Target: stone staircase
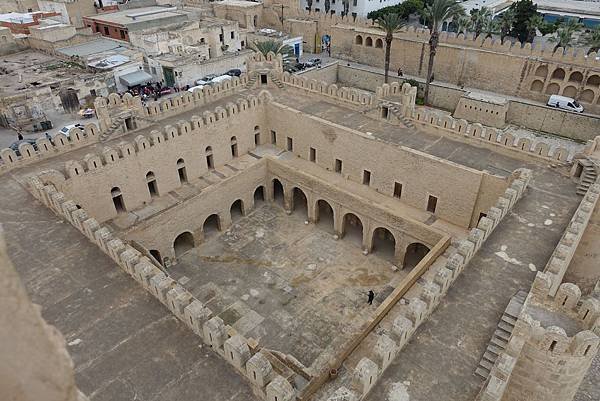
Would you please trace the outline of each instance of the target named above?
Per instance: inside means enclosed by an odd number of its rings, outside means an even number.
[[[247,82],[245,86],[246,89],[250,89],[254,87],[256,82],[258,78],[258,74],[254,73],[255,74],[250,74],[250,75]]]
[[[280,90],[284,88],[284,84],[281,81],[276,75],[273,71],[269,71],[269,76],[270,78]]]
[[[594,163],[588,159],[580,159],[579,161],[583,166],[583,170],[580,179],[580,181],[577,187],[576,193],[583,196],[588,192],[589,186],[595,183],[597,179],[598,175],[596,168]]]
[[[99,137],[99,141],[102,142],[106,142],[114,132],[121,128],[123,123],[125,119],[125,117],[117,117],[112,123],[110,127],[105,131],[102,132]]]
[[[512,297],[502,316],[482,358],[474,373],[484,379],[487,379],[491,370],[500,354],[505,350],[527,295],[526,291],[520,290]]]
[[[410,129],[414,129],[416,128],[414,124],[409,119],[405,118],[400,110],[396,104],[392,103],[385,102],[381,104],[389,109],[388,110],[392,112],[406,127]]]

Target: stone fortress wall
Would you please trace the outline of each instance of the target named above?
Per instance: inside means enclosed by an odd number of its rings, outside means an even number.
[[[577,98],[591,112],[600,112],[600,61],[596,60],[596,53],[586,54],[580,49],[558,49],[555,53],[553,43],[545,47],[500,41],[481,37],[474,39],[472,34],[466,35],[443,32],[440,36],[440,45],[437,51],[434,73],[436,79],[456,85],[477,88],[545,102],[551,93]],[[315,35],[331,35],[332,56],[383,68],[384,34],[374,26],[373,21],[362,18],[343,17],[299,10],[295,7],[289,7],[284,25],[286,31],[305,38],[307,51],[314,51]],[[427,72],[429,31],[410,27],[395,35],[390,63],[392,71],[401,66],[406,75],[424,77]],[[259,25],[280,29],[281,23],[277,13],[267,1],[264,6]]]

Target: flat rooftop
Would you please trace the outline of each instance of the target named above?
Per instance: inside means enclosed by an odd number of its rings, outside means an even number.
[[[152,7],[144,7],[102,14],[86,17],[86,18],[100,22],[105,22],[125,26],[153,21],[158,21],[164,19],[171,19],[179,17],[182,19],[187,19],[188,13],[177,11],[176,7],[166,7],[154,6]]]

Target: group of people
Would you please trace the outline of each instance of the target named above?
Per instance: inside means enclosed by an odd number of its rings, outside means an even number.
[[[126,92],[134,96],[140,96],[144,105],[148,99],[153,98],[155,102],[164,95],[174,92],[184,91],[190,88],[189,84],[182,88],[176,87],[171,88],[163,85],[165,84],[161,81],[153,83],[146,83],[145,85],[137,86],[129,88]]]

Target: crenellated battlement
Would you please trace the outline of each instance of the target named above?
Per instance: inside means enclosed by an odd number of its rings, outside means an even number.
[[[157,147],[170,146],[181,136],[204,134],[208,130],[224,122],[232,119],[243,118],[245,112],[252,111],[271,101],[271,94],[266,91],[261,91],[258,96],[249,95],[245,98],[240,98],[235,102],[229,102],[223,107],[217,107],[212,111],[206,111],[200,116],[193,116],[189,121],[181,120],[174,125],[166,125],[159,131],[154,129],[146,135],[139,135],[131,142],[123,141],[114,146],[105,146],[100,154],[87,154],[81,161],[71,160],[65,163],[65,174],[67,179],[93,172],[126,159],[134,157],[138,154]]]

